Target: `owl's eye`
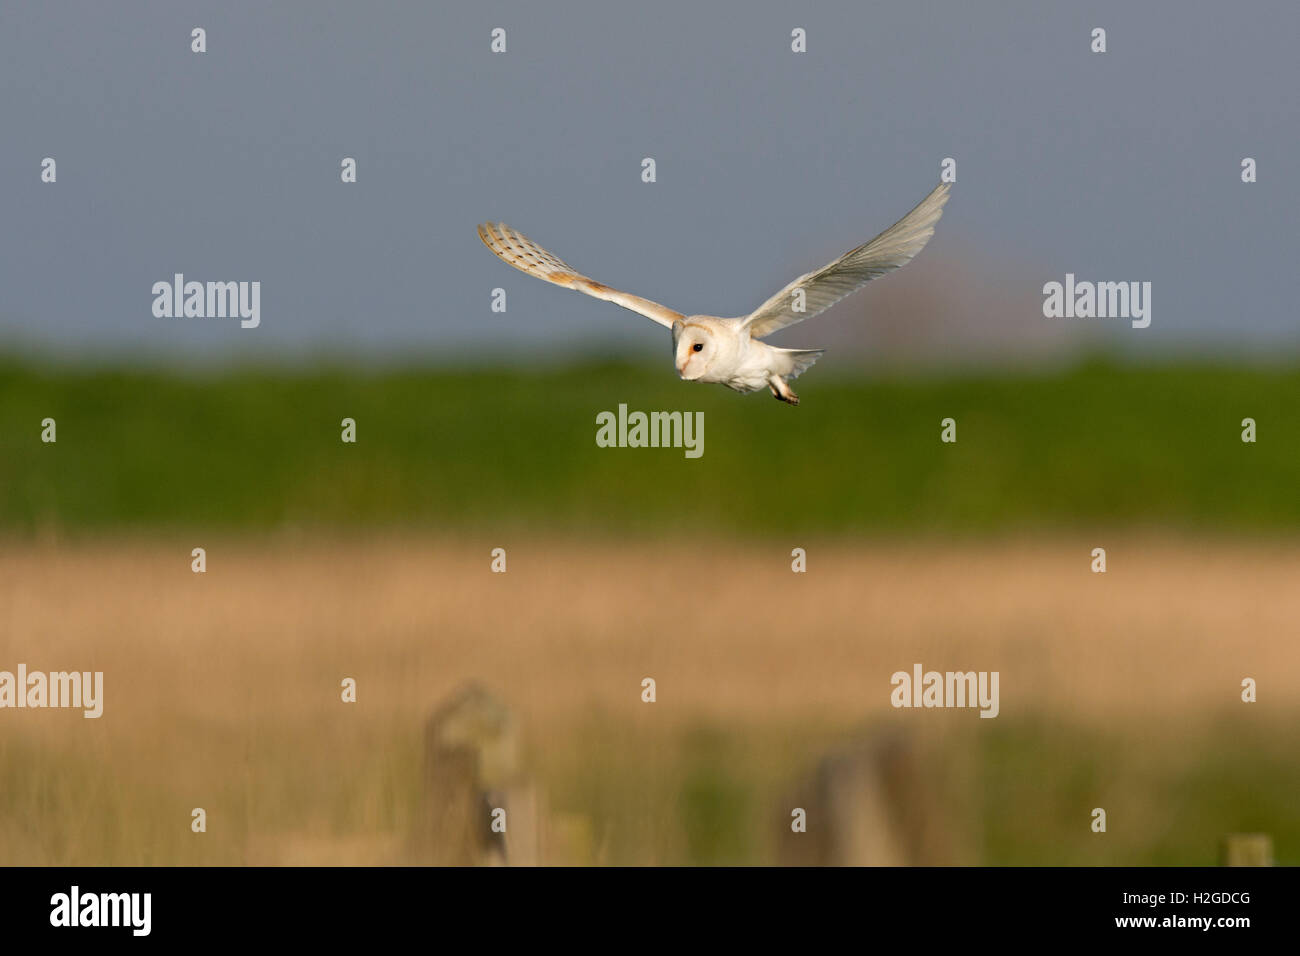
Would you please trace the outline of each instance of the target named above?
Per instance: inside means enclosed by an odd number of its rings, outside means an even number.
[[[702,351],[703,347],[702,343],[697,343],[693,345],[693,351],[698,352]]]

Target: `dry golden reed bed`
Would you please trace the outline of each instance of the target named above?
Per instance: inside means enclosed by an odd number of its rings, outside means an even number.
[[[0,669],[104,671],[104,717],[93,721],[71,711],[0,711],[0,851],[4,863],[388,862],[396,859],[418,803],[420,730],[433,705],[468,679],[481,679],[515,708],[533,768],[567,810],[595,815],[606,849],[593,859],[652,863],[687,859],[672,805],[675,750],[694,727],[755,736],[743,759],[763,767],[753,775],[779,782],[807,765],[833,733],[870,721],[901,722],[934,740],[1050,718],[1138,740],[1245,712],[1263,724],[1288,722],[1300,700],[1300,546],[1133,538],[913,545],[890,543],[602,543],[565,540],[247,539],[184,536],[174,540],[127,540],[0,547]],[[981,722],[972,711],[893,711],[888,676],[917,662],[938,670],[1000,670],[1001,717]],[[1259,680],[1259,704],[1238,702],[1243,676]],[[790,547],[808,548],[808,574],[790,573]],[[1090,574],[1090,550],[1108,547],[1109,573]],[[490,548],[507,547],[508,573],[489,573]],[[190,808],[208,810],[208,834],[190,834]],[[207,547],[208,573],[190,572],[190,548]],[[658,683],[658,703],[642,704],[640,682],[649,675]],[[342,678],[357,678],[358,703],[339,702]],[[636,841],[619,834],[621,812],[643,832]],[[1145,751],[1136,743],[1124,752],[1139,763]]]

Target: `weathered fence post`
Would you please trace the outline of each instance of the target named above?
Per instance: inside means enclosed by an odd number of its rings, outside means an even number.
[[[946,840],[908,738],[900,733],[877,733],[826,754],[806,781],[792,792],[783,809],[783,835],[778,844],[778,860],[785,865],[923,865],[947,862]],[[807,832],[791,832],[791,811],[795,806],[806,809]]]
[[[517,729],[507,706],[478,684],[469,684],[433,713],[426,725],[423,780],[425,798],[417,831],[416,848],[419,860],[439,865],[533,865],[539,862],[539,822],[543,812],[536,789],[525,781],[520,773]]]
[[[1221,866],[1273,866],[1273,852],[1271,836],[1264,834],[1231,834],[1224,837],[1221,843]]]

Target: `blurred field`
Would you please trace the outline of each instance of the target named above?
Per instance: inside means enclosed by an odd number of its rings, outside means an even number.
[[[615,534],[702,533],[749,536],[798,532],[847,537],[867,532],[959,536],[1120,526],[1219,530],[1273,535],[1300,532],[1300,370],[1175,365],[1137,368],[1094,363],[1039,376],[847,379],[832,355],[798,382],[802,407],[677,381],[668,367],[591,366],[527,372],[480,369],[375,373],[242,371],[189,379],[160,374],[0,363],[0,530],[28,537],[129,528],[474,530],[482,528]],[[704,457],[690,461],[675,449],[602,449],[595,446],[595,415],[622,402],[635,410],[703,410],[706,424]],[[40,421],[48,415],[58,421],[58,444],[40,443]],[[1259,443],[1242,444],[1240,421],[1249,415],[1258,421]],[[959,423],[956,445],[939,442],[940,421],[949,416]],[[342,444],[339,423],[346,416],[357,420],[358,444]]]
[[[1300,620],[1300,371],[1181,365],[1133,368],[1097,362],[1038,376],[846,379],[828,362],[800,381],[801,408],[676,381],[665,368],[591,366],[535,371],[230,371],[195,377],[0,362],[0,668],[105,670],[107,715],[98,722],[63,712],[0,712],[0,861],[8,863],[405,863],[421,797],[421,725],[436,705],[468,679],[482,679],[518,712],[529,761],[557,816],[579,838],[552,854],[557,863],[769,863],[788,820],[788,791],[828,749],[868,728],[903,728],[922,756],[952,863],[1214,863],[1217,839],[1234,830],[1272,833],[1281,862],[1299,862]],[[890,709],[888,676],[917,662],[938,670],[1000,670],[1002,715]],[[705,457],[691,461],[675,449],[598,449],[594,416],[623,402],[633,409],[705,411]],[[809,548],[809,574],[789,572],[793,546]],[[509,573],[489,574],[491,548],[508,548]],[[338,702],[342,677],[359,680],[359,704]],[[1090,574],[1090,550],[1108,548],[1110,572]],[[1259,680],[1259,703],[1239,702],[1241,677]],[[1107,835],[1088,831],[1093,806],[1109,810]],[[208,574],[190,573],[190,550],[208,548]],[[657,678],[659,703],[640,703],[642,677]],[[958,444],[938,441],[943,417],[958,420]],[[188,830],[194,806],[209,811],[208,834]],[[58,420],[58,444],[39,442],[42,418]],[[338,440],[343,417],[357,419],[358,444]],[[1258,444],[1239,441],[1245,416],[1258,420]]]
[[[764,541],[624,542],[490,533],[460,537],[153,534],[56,544],[14,541],[0,549],[0,666],[105,671],[105,716],[97,722],[63,710],[0,713],[0,861],[10,864],[400,863],[419,803],[420,726],[435,704],[467,678],[481,678],[518,710],[529,762],[557,813],[582,822],[590,844],[552,862],[765,863],[789,815],[778,798],[832,744],[864,726],[902,726],[914,735],[958,863],[1213,864],[1218,837],[1233,830],[1271,832],[1280,862],[1299,863],[1300,650],[1294,636],[1300,613],[1300,545],[1113,533],[914,545],[772,537]],[[892,711],[889,674],[917,662],[933,668],[1001,671],[1001,717],[981,721],[973,711]],[[1088,573],[1090,548],[1109,548],[1110,573]],[[791,546],[809,548],[809,574],[789,572]],[[489,574],[489,550],[508,548],[508,574]],[[1260,702],[1239,702],[1241,677],[1258,678]],[[208,548],[208,574],[190,573],[190,548]],[[1108,809],[1109,833],[1088,832],[1092,807]],[[358,679],[358,704],[339,702],[340,679]],[[190,808],[208,810],[208,833],[190,833]],[[640,703],[642,677],[657,678],[658,703]]]

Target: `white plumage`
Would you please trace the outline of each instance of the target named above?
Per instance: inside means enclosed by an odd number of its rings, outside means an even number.
[[[797,405],[799,397],[786,384],[813,364],[824,352],[778,348],[759,341],[772,333],[816,315],[875,278],[903,266],[919,253],[929,240],[949,195],[950,185],[941,183],[907,215],[876,237],[821,268],[797,278],[748,315],[731,318],[702,315],[686,315],[649,300],[611,288],[580,273],[503,222],[479,225],[479,237],[498,257],[530,275],[617,304],[650,318],[672,331],[675,364],[681,379],[722,384],[742,393],[768,387],[776,398]]]

